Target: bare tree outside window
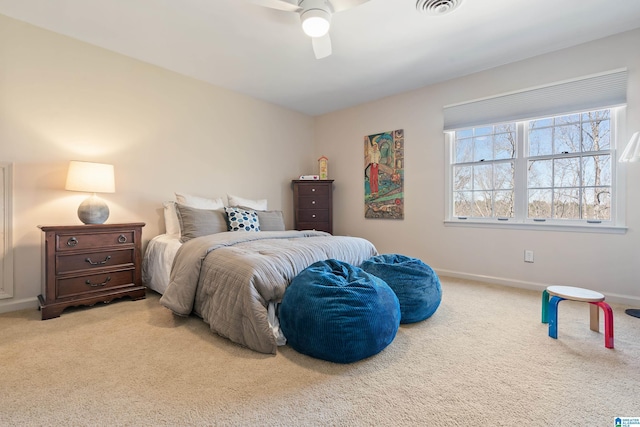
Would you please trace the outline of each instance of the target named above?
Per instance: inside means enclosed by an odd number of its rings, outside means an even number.
[[[595,111],[530,121],[528,127],[529,152],[528,173],[528,217],[536,219],[566,219],[611,220],[611,153],[610,110]]]
[[[514,216],[514,196],[516,141],[516,127],[514,123],[480,127],[463,130],[456,132],[455,151],[455,159],[457,164],[454,168],[454,215],[460,217],[478,217],[482,218],[501,217],[509,218]]]
[[[452,190],[453,216],[460,218],[490,218],[507,220],[516,216],[516,200],[521,203],[518,211],[526,218],[538,221],[555,220],[611,221],[612,185],[612,169],[611,110],[603,109],[595,111],[576,113],[527,121],[483,126],[459,130],[454,133],[452,164]],[[520,161],[527,170],[518,175],[516,168]],[[518,141],[518,135],[522,135],[525,141]],[[523,152],[518,154],[518,146],[522,147]]]

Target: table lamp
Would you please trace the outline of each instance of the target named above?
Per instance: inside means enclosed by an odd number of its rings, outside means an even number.
[[[82,202],[78,208],[78,217],[85,224],[101,224],[105,222],[109,215],[109,209],[105,201],[98,197],[96,193],[115,193],[114,165],[98,163],[78,161],[70,161],[65,188],[66,190],[92,193],[92,195]]]

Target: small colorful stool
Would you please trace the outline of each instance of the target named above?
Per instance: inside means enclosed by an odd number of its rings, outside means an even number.
[[[549,323],[549,336],[557,340],[558,308],[559,302],[563,300],[569,300],[586,302],[590,303],[590,328],[592,331],[599,332],[599,312],[598,307],[602,308],[604,315],[604,323],[605,347],[610,349],[614,348],[613,319],[613,312],[610,306],[605,301],[605,296],[598,292],[581,288],[566,286],[549,286],[542,292],[542,323]]]

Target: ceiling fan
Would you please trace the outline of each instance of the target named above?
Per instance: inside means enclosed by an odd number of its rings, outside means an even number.
[[[331,40],[328,32],[330,27],[332,14],[338,12],[353,8],[370,0],[249,0],[255,4],[274,9],[290,12],[299,13],[303,31],[312,38],[312,43],[316,59],[320,59],[328,56],[332,53]]]

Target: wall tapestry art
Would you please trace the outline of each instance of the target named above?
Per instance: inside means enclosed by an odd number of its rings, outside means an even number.
[[[365,218],[403,219],[404,213],[404,196],[403,192],[404,172],[404,130],[398,130],[375,134],[364,137],[365,177]]]

